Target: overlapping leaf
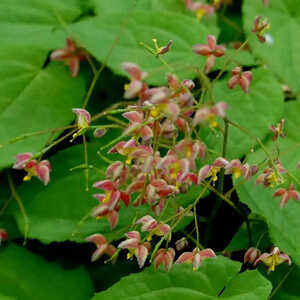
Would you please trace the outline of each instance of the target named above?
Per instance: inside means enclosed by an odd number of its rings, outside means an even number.
[[[14,299],[35,300],[46,299],[66,299],[71,298],[75,300],[81,300],[88,299],[92,296],[93,292],[91,281],[88,275],[83,269],[65,270],[57,264],[47,262],[40,257],[31,253],[25,249],[14,245],[11,245],[0,248],[0,260],[1,264],[0,277],[0,289],[2,294],[5,295],[5,300]]]
[[[281,248],[285,252],[292,256],[295,263],[300,264],[300,223],[299,219],[300,211],[300,204],[292,199],[287,203],[285,207],[281,209],[279,205],[280,198],[272,196],[276,188],[266,188],[260,185],[255,187],[254,179],[242,185],[238,185],[237,189],[240,199],[250,207],[252,211],[265,217],[269,228],[270,235],[275,245]],[[284,118],[286,119],[287,127],[286,131],[287,135],[278,145],[280,150],[280,158],[283,165],[299,182],[300,178],[300,171],[295,167],[300,160],[299,141],[299,122],[298,113],[300,108],[300,104],[297,100],[292,102],[287,102],[285,106],[285,111]],[[266,158],[266,154],[260,150],[253,154],[250,159],[252,163],[257,163],[262,161]],[[268,148],[271,154],[272,142],[269,142]],[[283,186],[287,187],[289,183],[288,179]],[[295,188],[299,190],[299,184],[295,183]]]
[[[214,96],[216,101],[225,101],[229,107],[227,114],[229,119],[245,129],[254,136],[259,138],[264,139],[268,133],[270,124],[274,123],[282,116],[283,106],[283,96],[280,85],[268,70],[262,69],[253,70],[253,79],[251,83],[251,91],[247,94],[243,93],[239,86],[232,90],[227,87],[227,79],[216,83]],[[229,139],[227,155],[228,159],[238,158],[247,153],[255,146],[256,142],[250,137],[239,129],[230,126],[229,131]],[[211,131],[208,135],[204,132],[203,137],[210,148],[215,148],[218,152],[222,149],[220,136]]]
[[[0,23],[23,24],[45,24],[50,25],[59,24],[59,18],[62,18],[63,21],[68,23],[71,22],[82,14],[82,8],[81,10],[80,0],[69,0],[65,2],[58,0],[46,0],[42,1],[34,0],[28,0],[24,1],[20,0],[13,0],[9,1],[1,1],[0,6]]]
[[[285,264],[277,268],[275,272],[268,273],[263,266],[259,268],[262,273],[268,280],[272,282],[273,288],[271,300],[300,300],[300,288],[298,283],[300,276],[300,268],[297,266],[289,266]]]
[[[59,45],[59,41],[63,41],[61,34],[51,33],[50,28],[45,26],[10,24],[1,25],[0,33],[4,36],[0,53],[0,76],[1,80],[0,87],[0,133],[1,139],[0,144],[4,147],[0,148],[0,168],[6,167],[14,161],[14,157],[17,153],[30,151],[35,152],[39,151],[48,139],[49,135],[39,135],[10,144],[11,140],[22,135],[68,125],[73,118],[71,109],[81,105],[85,90],[84,82],[82,78],[75,79],[70,76],[68,69],[61,64],[51,64],[48,68],[43,68],[50,50]]]
[[[178,265],[173,267],[170,272],[155,270],[152,267],[144,270],[143,272],[122,278],[119,282],[105,292],[100,292],[93,298],[94,300],[119,299],[129,300],[134,299],[150,299],[154,300],[163,299],[167,300],[179,297],[183,297],[188,300],[193,299],[212,300],[222,298],[227,299],[266,300],[271,288],[271,284],[256,271],[245,272],[241,275],[236,276],[240,268],[240,264],[221,257],[214,259],[209,259],[204,262],[198,271],[192,271],[191,265]]]
[[[193,53],[192,50],[192,45],[202,42],[205,43],[208,34],[217,34],[216,27],[208,29],[207,27],[193,18],[177,13],[165,11],[157,11],[153,14],[146,11],[137,11],[130,15],[122,13],[107,13],[100,17],[95,17],[83,22],[78,23],[71,27],[71,31],[73,31],[80,43],[85,47],[99,60],[104,62],[118,74],[124,74],[120,67],[121,63],[125,61],[130,61],[139,64],[141,68],[149,72],[149,82],[155,84],[165,83],[165,73],[168,72],[180,71],[180,77],[183,79],[197,73],[195,68],[203,68],[204,58]],[[152,40],[155,37],[158,41],[159,45],[166,45],[169,40],[173,40],[174,44],[171,51],[163,56],[170,67],[167,67],[152,54],[139,44],[142,42],[154,48]]]
[[[262,62],[268,66],[277,76],[281,81],[289,86],[295,91],[299,91],[300,81],[300,74],[297,67],[300,63],[300,57],[298,54],[300,50],[299,34],[300,28],[300,11],[299,2],[292,0],[272,0],[266,8],[263,4],[263,1],[259,0],[247,0],[243,2],[244,27],[247,34],[250,35],[254,19],[257,16],[262,16],[263,18],[267,18],[271,25],[270,29],[266,33],[267,37],[267,42],[263,44],[260,43],[254,35],[250,39],[250,43],[254,53],[257,57],[261,58]]]

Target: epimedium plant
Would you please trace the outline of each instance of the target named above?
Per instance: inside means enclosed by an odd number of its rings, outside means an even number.
[[[4,44],[9,50],[35,31],[36,38],[25,42],[18,62],[23,62],[22,76],[17,77],[17,93],[12,90],[13,83],[11,75],[2,95],[0,122],[16,123],[3,134],[1,167],[8,167],[15,159],[11,170],[3,170],[8,182],[0,191],[2,221],[0,233],[0,260],[5,267],[1,274],[0,294],[11,299],[32,299],[32,292],[38,300],[42,291],[34,292],[35,277],[30,274],[18,289],[13,289],[14,281],[24,280],[15,275],[22,267],[22,257],[46,278],[56,276],[67,283],[65,289],[59,281],[53,283],[49,296],[57,289],[62,299],[72,291],[78,299],[92,299],[94,292],[87,270],[66,270],[60,266],[49,263],[38,255],[16,245],[22,237],[24,248],[35,239],[45,244],[69,241],[87,244],[94,248],[90,258],[92,263],[105,258],[104,263],[117,264],[127,258],[137,265],[141,272],[123,278],[105,291],[96,294],[93,299],[170,299],[180,295],[190,299],[298,299],[300,293],[291,292],[287,281],[297,279],[300,261],[299,242],[300,163],[297,113],[300,109],[293,68],[279,74],[277,62],[270,61],[267,56],[279,53],[280,35],[272,32],[273,17],[283,5],[285,17],[296,7],[288,0],[284,5],[278,0],[260,1],[243,0],[244,23],[243,40],[222,42],[216,18],[236,28],[227,17],[234,1],[152,0],[129,1],[113,0],[109,5],[97,0],[85,4],[80,1],[70,1],[66,4],[52,3],[38,4],[33,1],[23,4],[33,14],[31,22],[18,10],[3,17],[4,32],[11,30],[15,38],[5,37]],[[122,99],[99,111],[95,94],[106,66],[116,74],[127,76]],[[244,223],[228,245],[215,249],[211,245],[218,216],[225,207],[236,214]],[[35,121],[30,125],[13,121],[30,113]],[[15,69],[12,59],[4,55],[0,62],[7,68]],[[206,217],[201,211],[207,201],[213,202]],[[46,96],[45,105],[36,105],[39,96]],[[2,4],[9,13],[11,5]],[[40,278],[40,287],[48,285]],[[264,15],[273,16],[270,22]],[[230,223],[227,217],[220,222]],[[79,274],[83,280],[77,284]],[[287,30],[295,31],[295,25]]]

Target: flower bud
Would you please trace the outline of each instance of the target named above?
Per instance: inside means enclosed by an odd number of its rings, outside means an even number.
[[[180,239],[175,242],[176,248],[179,252],[180,251],[187,247],[188,246],[188,242],[186,238],[184,237]]]
[[[258,249],[254,247],[250,247],[252,248],[249,248],[246,252],[244,256],[244,263],[254,264],[254,263],[258,258],[261,254],[261,251]]]

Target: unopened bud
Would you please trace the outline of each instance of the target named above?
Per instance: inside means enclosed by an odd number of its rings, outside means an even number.
[[[177,251],[181,251],[182,250],[188,246],[188,242],[186,238],[184,237],[176,241],[176,243],[175,243]]]
[[[244,256],[244,263],[254,264],[254,263],[258,258],[261,254],[261,251],[258,249],[254,247],[250,247],[252,248],[249,248],[246,252]]]

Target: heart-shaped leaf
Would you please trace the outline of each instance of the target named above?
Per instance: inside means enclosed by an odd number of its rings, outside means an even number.
[[[274,0],[270,1],[268,6],[264,6],[263,1],[259,0],[245,0],[243,4],[244,26],[246,34],[250,36],[253,26],[254,18],[257,16],[262,16],[262,20],[266,17],[271,26],[265,33],[267,40],[264,44],[260,43],[254,34],[251,35],[250,40],[250,44],[254,54],[261,59],[263,63],[267,65],[276,75],[281,81],[291,87],[295,92],[299,92],[300,80],[300,72],[297,67],[300,63],[300,57],[298,54],[300,50],[300,42],[298,37],[300,29],[300,11],[299,2],[292,0]]]
[[[11,245],[0,248],[0,261],[1,265],[0,276],[0,286],[1,294],[6,296],[5,300],[14,299],[35,300],[46,299],[66,299],[71,298],[75,300],[82,300],[89,299],[93,294],[92,284],[88,274],[83,268],[71,270],[66,270],[57,264],[48,262],[36,255],[23,248],[14,245]]]
[[[205,300],[212,300],[221,298],[228,299],[265,300],[269,294],[271,289],[270,283],[260,275],[258,271],[249,271],[237,276],[236,276],[240,268],[240,264],[218,256],[216,259],[208,259],[204,261],[198,271],[192,271],[191,265],[174,265],[170,272],[166,272],[162,270],[156,270],[152,267],[146,269],[140,273],[131,275],[123,278],[117,283],[106,291],[95,295],[94,300],[119,299],[130,300],[128,299],[155,300],[161,299],[170,300],[178,297],[190,300],[194,299]]]

